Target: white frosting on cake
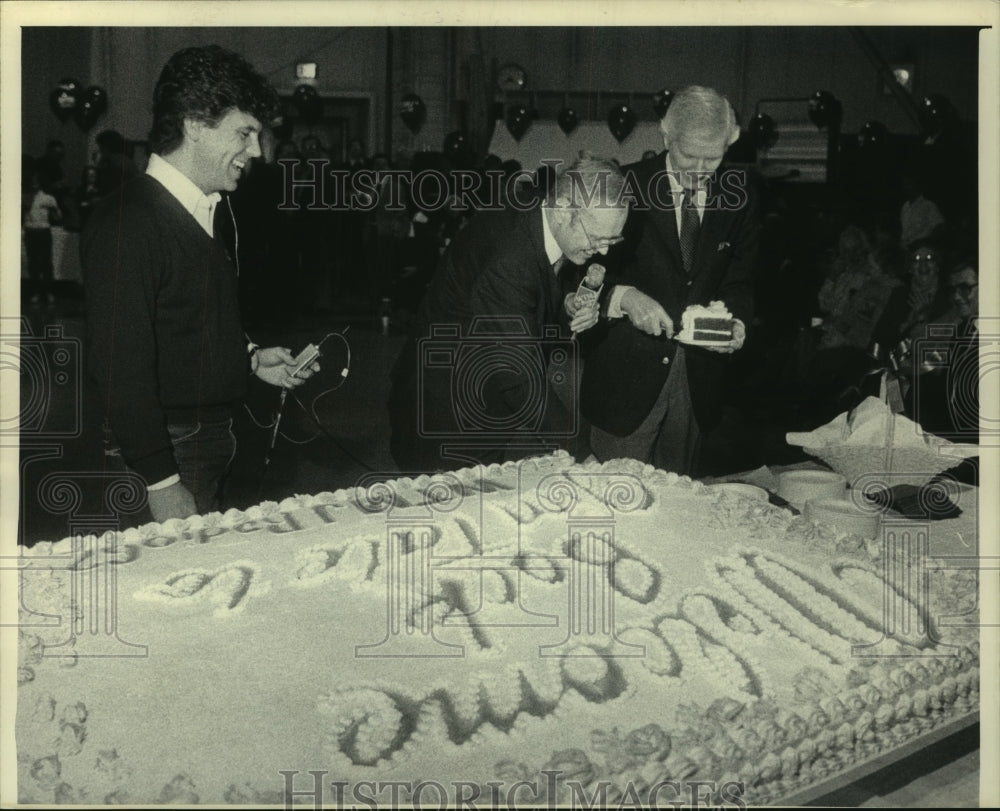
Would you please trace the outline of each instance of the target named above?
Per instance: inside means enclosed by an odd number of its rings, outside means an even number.
[[[20,800],[27,803],[281,803],[285,788],[312,789],[310,770],[326,771],[322,782],[344,781],[344,803],[356,805],[362,781],[400,781],[398,802],[409,802],[420,781],[478,786],[480,805],[524,779],[538,784],[515,800],[572,799],[575,780],[588,798],[603,785],[608,804],[671,779],[743,783],[742,796],[765,803],[978,707],[978,650],[974,629],[954,627],[935,641],[903,627],[883,636],[883,571],[875,542],[834,535],[761,500],[709,488],[633,461],[580,465],[559,454],[523,462],[385,482],[130,530],[100,538],[69,539],[24,550],[17,731]],[[897,610],[953,613],[969,583],[944,568],[930,572],[932,606],[920,606],[904,590],[890,592]],[[114,608],[113,635],[103,626],[93,608]],[[562,772],[552,785],[542,769]],[[431,788],[422,801],[439,802]]]
[[[701,339],[695,334],[704,331],[704,325],[698,323],[702,319],[723,319],[731,322],[733,317],[722,300],[710,301],[709,306],[695,304],[689,306],[683,311],[681,329],[676,337],[679,342],[694,344],[726,342],[732,338],[732,328],[731,323],[728,330],[710,339]],[[711,333],[716,330],[707,330]]]

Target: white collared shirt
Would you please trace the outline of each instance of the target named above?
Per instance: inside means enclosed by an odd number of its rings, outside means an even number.
[[[665,166],[675,208],[675,217],[679,236],[681,231],[683,199],[684,189],[678,179],[678,170],[673,169],[669,151],[666,156]],[[699,219],[699,221],[703,221],[707,196],[706,187],[699,187],[694,193],[694,202]]]
[[[563,252],[557,241],[551,231],[548,220],[551,209],[545,206],[542,206],[543,217],[542,215],[544,245],[549,264],[554,266],[557,261],[563,256]]]
[[[214,236],[214,228],[213,223],[215,207],[222,197],[218,192],[206,195],[201,190],[191,179],[159,155],[155,153],[150,155],[146,173],[162,184],[167,191],[179,201],[182,205],[196,220],[210,238]]]
[[[675,220],[679,238],[681,231],[684,188],[678,178],[679,172],[673,168],[670,158],[670,153],[666,152],[665,167],[674,205]],[[628,285],[617,285],[612,289],[609,299],[607,314],[609,318],[619,318],[624,317],[624,313],[621,309],[621,300],[626,293],[634,288]],[[707,194],[706,188],[702,186],[695,190],[693,198],[699,221],[703,221],[706,206]]]

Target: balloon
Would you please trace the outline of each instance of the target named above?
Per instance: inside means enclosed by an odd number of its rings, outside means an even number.
[[[59,120],[65,123],[71,118],[78,104],[81,91],[81,84],[72,78],[66,78],[59,81],[57,85],[51,92],[49,98],[50,107]]]
[[[568,136],[578,125],[578,116],[575,110],[569,107],[563,107],[560,111],[557,118],[560,129]]]
[[[322,117],[322,102],[315,88],[309,85],[299,85],[295,90],[293,94],[293,101],[304,121],[308,123],[315,123]]]
[[[614,106],[610,111],[608,117],[608,125],[611,132],[616,139],[620,144],[632,131],[636,122],[636,117],[634,113],[627,104]]]
[[[888,131],[884,124],[878,121],[873,120],[865,123],[859,132],[858,137],[858,144],[860,148],[865,149],[882,148],[887,145]]]
[[[401,100],[401,107],[400,116],[406,126],[412,133],[416,133],[421,127],[426,117],[426,108],[421,98],[415,94],[405,94]]]
[[[748,127],[749,132],[757,149],[765,150],[770,148],[777,142],[778,136],[773,119],[768,115],[761,113],[757,113],[751,120]]]
[[[531,125],[531,114],[525,105],[513,105],[508,110],[506,120],[507,129],[517,142],[520,140]]]
[[[830,91],[818,91],[809,101],[808,117],[820,129],[839,123],[842,108],[840,103]]]
[[[953,117],[953,109],[948,99],[941,94],[934,93],[923,99],[918,109],[918,117],[924,133],[928,135],[937,135],[947,127]]]
[[[662,119],[670,105],[673,95],[671,91],[664,89],[654,94],[653,99],[653,106],[658,118]]]
[[[446,157],[450,159],[452,163],[461,168],[468,168],[473,164],[472,155],[465,135],[459,131],[454,131],[445,137],[443,145],[443,151]]]
[[[90,86],[83,92],[81,100],[77,104],[74,114],[76,122],[83,131],[89,131],[100,116],[106,111],[108,102],[106,92],[100,86]]]

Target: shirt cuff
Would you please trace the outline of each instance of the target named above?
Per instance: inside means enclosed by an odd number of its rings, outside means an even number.
[[[621,308],[621,300],[624,295],[635,288],[631,286],[623,285],[616,285],[612,290],[609,297],[607,312],[607,318],[622,318],[625,314]]]
[[[164,479],[152,484],[147,485],[147,490],[152,491],[161,490],[180,482],[179,474],[174,474]]]

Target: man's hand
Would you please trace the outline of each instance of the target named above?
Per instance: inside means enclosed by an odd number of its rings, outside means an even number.
[[[259,361],[254,373],[260,379],[272,385],[284,388],[293,388],[301,385],[320,368],[317,360],[293,377],[296,366],[295,359],[290,350],[284,347],[269,347],[258,350],[256,354]]]
[[[571,320],[570,326],[573,333],[581,332],[595,325],[599,319],[599,300],[594,298],[591,305],[580,305],[577,300],[576,293],[568,293],[564,300],[564,307]]]
[[[173,518],[185,518],[197,513],[197,506],[193,495],[181,482],[177,482],[167,487],[148,491],[148,504],[152,513],[154,521],[161,523]]]
[[[622,311],[636,328],[651,335],[658,336],[663,332],[668,339],[674,336],[674,326],[672,321],[661,305],[649,296],[634,288],[629,290],[622,296],[620,305]]]
[[[725,354],[733,353],[741,349],[745,341],[746,333],[745,324],[739,319],[734,319],[733,328],[733,338],[728,344],[708,345],[702,347],[713,352]]]

